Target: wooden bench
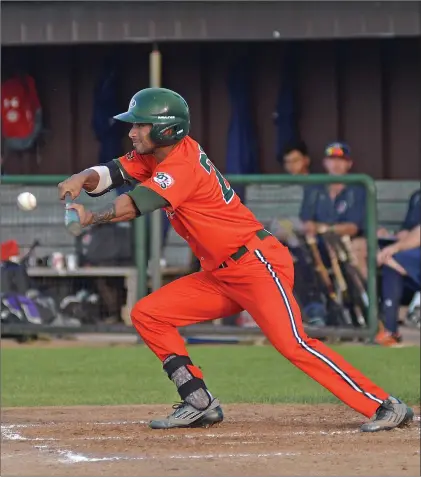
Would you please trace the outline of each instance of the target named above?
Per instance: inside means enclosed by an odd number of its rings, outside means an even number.
[[[412,193],[419,189],[420,189],[420,181],[376,181],[377,197],[377,203],[378,225],[397,232],[400,228],[405,216],[408,206],[409,199]]]
[[[247,187],[246,192],[245,203],[255,214],[259,220],[263,222],[265,226],[269,224],[272,219],[279,218],[297,217],[299,213],[303,192],[303,188],[299,186],[256,184]],[[377,201],[378,226],[383,227],[395,231],[399,230],[407,210],[409,198],[412,193],[420,188],[420,181],[376,181]]]
[[[75,251],[75,239],[67,233],[63,226],[63,206],[57,199],[57,189],[53,186],[20,186],[2,185],[0,198],[1,214],[0,218],[1,240],[15,239],[23,249],[31,245],[34,239],[40,239],[41,245],[37,250],[36,256],[44,256],[56,251],[71,253]],[[302,199],[302,187],[294,185],[250,185],[246,187],[245,203],[266,227],[273,218],[297,217],[299,212]],[[420,187],[419,181],[376,181],[377,195],[378,224],[391,230],[398,230],[406,213],[409,196]],[[166,266],[162,270],[164,283],[186,274],[192,270],[193,256],[186,242],[170,228],[163,251]],[[35,194],[39,204],[35,211],[28,213],[19,210],[16,204],[16,195],[28,189]],[[93,199],[83,193],[78,201],[87,204],[95,210],[114,197],[112,193]]]

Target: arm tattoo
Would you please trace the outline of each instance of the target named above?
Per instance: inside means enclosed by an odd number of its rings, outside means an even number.
[[[98,212],[94,212],[92,216],[92,225],[110,222],[110,221],[116,217],[116,209],[114,204],[112,204],[107,208]]]

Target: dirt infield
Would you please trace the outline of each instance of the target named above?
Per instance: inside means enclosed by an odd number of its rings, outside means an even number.
[[[187,476],[328,475],[381,475],[420,476],[420,426],[419,417],[409,428],[374,434],[363,434],[357,431],[364,418],[342,406],[310,405],[229,405],[224,407],[226,419],[222,425],[207,429],[197,429],[161,431],[150,430],[146,425],[152,416],[169,414],[167,406],[69,407],[39,408],[8,408],[2,410],[1,474],[13,476],[35,475],[86,476],[102,475],[111,476],[123,475],[132,476]]]

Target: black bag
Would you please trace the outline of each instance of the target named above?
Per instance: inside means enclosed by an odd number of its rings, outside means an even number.
[[[134,263],[133,242],[133,229],[130,223],[120,223],[118,224],[101,224],[93,227],[85,231],[78,237],[76,245],[79,262],[81,266],[87,265],[100,266],[129,266]]]
[[[25,266],[17,263],[6,261],[1,264],[1,293],[18,293],[22,295],[26,294],[27,290],[31,289],[31,280],[27,273]]]
[[[39,290],[33,289],[28,291],[26,296],[32,300],[38,308],[43,324],[52,324],[59,314],[57,307],[56,300],[52,296],[42,293]]]
[[[76,294],[67,296],[60,301],[60,311],[63,316],[67,318],[79,320],[81,324],[96,324],[100,316],[100,300],[99,295],[85,289],[81,289]]]
[[[55,300],[54,298],[38,290],[34,285],[27,272],[26,266],[26,261],[22,260],[21,264],[8,261],[2,263],[1,268],[1,319],[4,323],[21,322],[29,322],[35,324],[49,324],[54,321],[57,315]]]

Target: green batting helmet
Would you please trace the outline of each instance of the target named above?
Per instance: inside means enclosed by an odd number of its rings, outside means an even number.
[[[151,140],[158,146],[166,146],[174,144],[182,139],[189,133],[190,125],[190,116],[188,104],[180,95],[171,90],[163,88],[148,88],[138,91],[132,98],[127,112],[114,116],[115,119],[130,123],[152,124],[150,135]],[[167,131],[171,131],[170,135]]]

